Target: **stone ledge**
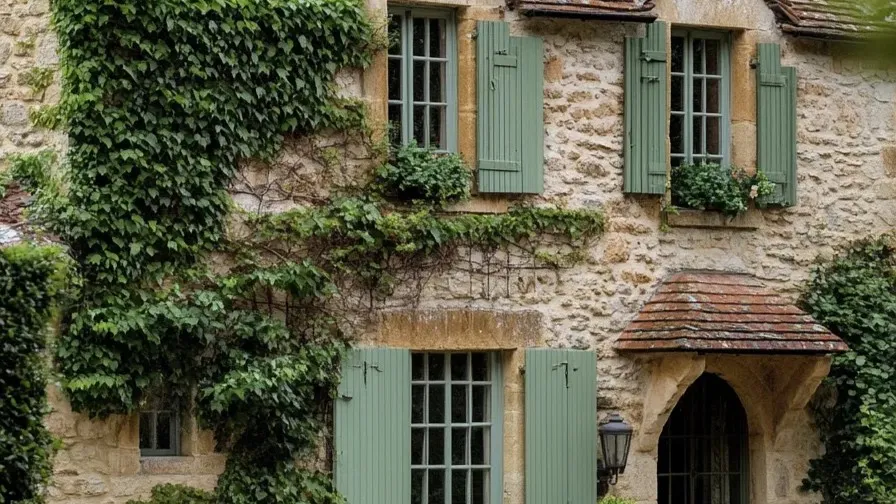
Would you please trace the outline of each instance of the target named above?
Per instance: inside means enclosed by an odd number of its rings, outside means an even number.
[[[731,217],[716,211],[684,209],[678,209],[677,213],[666,212],[667,223],[670,227],[693,228],[716,228],[746,230],[757,230],[765,220],[760,212],[752,209],[735,217]]]
[[[147,475],[216,475],[222,473],[227,459],[223,454],[201,456],[174,456],[140,457],[140,474]]]
[[[543,340],[541,332],[543,325],[542,315],[536,311],[501,311],[470,309],[422,309],[381,312],[374,343],[391,347],[436,351],[479,350],[510,350],[541,345]]]

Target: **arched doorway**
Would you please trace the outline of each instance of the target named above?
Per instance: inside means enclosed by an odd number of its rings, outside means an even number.
[[[658,504],[749,504],[748,431],[745,411],[735,392],[723,379],[711,374],[704,374],[686,391],[666,422],[659,441],[658,473]]]

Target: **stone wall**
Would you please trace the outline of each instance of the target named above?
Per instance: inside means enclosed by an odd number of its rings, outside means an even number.
[[[598,352],[599,407],[621,411],[638,429],[648,431],[644,416],[660,407],[651,403],[657,381],[657,362],[617,355],[613,340],[668,273],[685,268],[714,269],[752,273],[778,291],[795,298],[816,257],[827,256],[847,241],[896,227],[896,70],[883,70],[852,57],[836,44],[783,37],[762,0],[657,0],[657,11],[664,20],[690,25],[719,27],[734,30],[732,109],[733,159],[747,168],[755,163],[755,111],[752,73],[748,65],[756,42],[773,41],[783,44],[785,64],[796,66],[799,74],[798,105],[799,205],[785,210],[751,210],[748,227],[696,215],[688,226],[661,231],[660,198],[624,196],[622,190],[623,39],[644,29],[634,24],[542,18],[524,19],[502,9],[500,0],[429,1],[458,7],[460,64],[460,148],[467,160],[475,160],[475,93],[472,31],[475,19],[506,19],[515,33],[539,36],[545,41],[545,193],[533,202],[605,209],[609,231],[588,253],[586,263],[562,273],[518,272],[498,282],[457,272],[432,280],[426,288],[421,305],[428,311],[499,311],[499,319],[525,321],[527,335],[514,345],[510,336],[501,343],[510,370],[520,364],[520,349],[532,341],[546,346],[589,348]],[[146,495],[159,482],[183,482],[206,488],[213,486],[224,457],[212,453],[212,440],[189,425],[184,433],[187,457],[140,461],[134,417],[95,421],[73,413],[53,388],[48,425],[63,440],[49,501],[111,504]],[[27,120],[29,107],[58,100],[58,85],[35,97],[21,77],[32,66],[56,66],[55,41],[48,28],[48,0],[0,0],[0,156],[47,147],[63,150],[64,137],[34,129]],[[759,444],[766,447],[754,466],[754,503],[809,504],[820,499],[798,491],[808,461],[821,450],[806,410],[796,409],[773,432],[761,431]],[[516,455],[506,462],[506,503],[523,504],[521,391],[518,379],[508,380],[507,453]],[[749,358],[671,367],[678,388],[689,383],[689,370],[721,370],[725,363],[752,362],[755,369],[737,376],[746,384],[759,375],[770,393],[783,384],[793,361]],[[655,501],[655,447],[648,443],[632,451],[631,466],[614,491],[645,503]],[[362,77],[346,76],[347,88],[369,100],[374,117],[384,116],[385,62],[380,57]],[[420,332],[394,316],[388,323],[400,328],[385,342],[375,327],[368,336],[371,341],[397,346],[420,337]],[[465,208],[492,210],[505,207],[516,200],[478,198]],[[437,348],[468,348],[469,333],[460,334]],[[312,173],[318,168],[313,162],[299,158],[291,161]],[[385,8],[384,0],[367,0],[374,13]]]

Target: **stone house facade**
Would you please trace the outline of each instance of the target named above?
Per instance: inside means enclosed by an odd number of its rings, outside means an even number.
[[[584,263],[557,273],[527,272],[495,284],[452,272],[429,282],[414,309],[384,310],[360,342],[369,351],[351,363],[377,365],[369,359],[394,359],[410,381],[408,405],[415,426],[401,425],[408,458],[412,502],[437,502],[452,490],[457,502],[568,502],[584,503],[593,496],[596,447],[575,442],[595,438],[596,419],[618,410],[635,430],[628,467],[612,491],[642,503],[688,503],[817,504],[821,496],[799,491],[809,463],[822,450],[808,406],[841,344],[790,307],[816,259],[852,240],[896,227],[896,69],[859,58],[852,42],[861,26],[829,0],[604,0],[574,1],[432,0],[418,4],[367,0],[368,8],[389,27],[398,42],[362,73],[343,76],[347,93],[363,97],[378,122],[394,121],[399,137],[460,153],[475,171],[480,194],[456,211],[501,212],[518,202],[604,209],[608,231],[588,252]],[[50,429],[64,441],[49,494],[51,502],[120,503],[146,495],[155,484],[170,482],[212,488],[226,457],[213,451],[213,439],[188,419],[170,423],[165,409],[98,422],[72,412],[58,392],[51,389]],[[780,65],[796,70],[792,149],[795,198],[790,205],[751,210],[734,220],[696,210],[663,217],[667,172],[676,160],[715,159],[754,171],[762,157],[761,67],[757,72],[760,43],[780,48]],[[33,128],[27,120],[28,107],[57,99],[58,84],[36,97],[20,78],[30,68],[57,65],[46,0],[7,1],[0,4],[0,150],[5,154],[49,147],[64,151],[65,138]],[[520,185],[482,178],[511,141],[483,136],[483,117],[499,113],[481,106],[490,91],[503,90],[500,71],[482,80],[484,33],[517,39],[520,52],[496,50],[496,66],[529,71],[517,92],[544,103],[507,120],[521,138],[540,138],[525,144]],[[563,401],[534,386],[539,372],[557,371],[526,349],[554,349],[564,363],[594,363],[582,386]],[[631,96],[642,82],[666,86],[642,102],[661,107],[664,129],[633,138]],[[340,440],[337,411],[336,479],[347,494],[379,487],[346,481],[345,474],[371,467],[357,461],[359,446]],[[653,40],[642,48],[656,64],[632,84],[625,40]],[[584,416],[586,429],[577,430],[548,415],[558,407]],[[655,324],[668,311],[687,312],[673,325]],[[553,435],[531,433],[538,421],[554,426]],[[419,97],[413,75],[429,75]],[[444,398],[448,410],[432,410],[433,398]],[[630,180],[643,176],[648,189],[631,187]],[[465,446],[452,470],[452,447]],[[643,149],[643,161],[634,165],[632,150]],[[550,485],[553,476],[568,478],[565,485]],[[348,378],[345,387],[364,386]]]

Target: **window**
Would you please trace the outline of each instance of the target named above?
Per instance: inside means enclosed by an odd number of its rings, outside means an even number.
[[[166,408],[162,401],[157,401],[154,409],[147,409],[140,412],[139,437],[139,448],[142,456],[175,456],[179,454],[179,414],[173,408]]]
[[[698,379],[682,397],[670,416],[660,436],[658,460],[658,504],[748,504],[749,497],[748,473],[748,435],[746,414],[734,390],[722,379],[713,375],[705,374]]]
[[[417,9],[390,9],[388,65],[388,114],[392,144],[407,144],[413,141],[418,145],[444,151],[456,151],[457,110],[456,97],[456,33],[453,12],[448,11]]]
[[[671,77],[671,108],[670,131],[672,165],[708,163],[729,164],[729,73],[729,44],[726,34],[707,32],[681,32],[675,31],[672,38]]]
[[[497,358],[493,353],[413,353],[412,358],[411,435],[411,504],[499,504],[489,499],[494,493],[492,484],[500,479],[500,469],[495,462],[500,459],[500,435],[501,431],[500,416],[495,414],[502,406],[493,404],[496,400],[493,386],[500,386],[500,381],[496,380]]]

